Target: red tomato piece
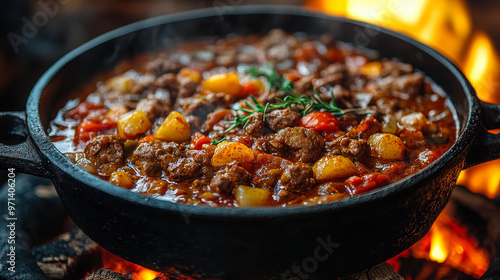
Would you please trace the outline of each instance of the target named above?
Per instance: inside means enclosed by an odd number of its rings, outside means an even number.
[[[67,112],[65,116],[65,117],[77,120],[81,120],[88,116],[92,111],[100,110],[107,111],[107,109],[104,105],[100,104],[93,103],[87,102],[82,102],[74,108]]]
[[[351,195],[354,195],[366,192],[377,188],[383,185],[389,181],[390,177],[386,175],[378,173],[369,173],[371,174],[366,174],[360,177],[358,176],[352,176],[347,179],[344,183],[345,183],[346,188]]]
[[[150,142],[155,140],[155,139],[154,135],[148,135],[144,137],[140,139],[139,138],[138,144]]]
[[[299,125],[303,127],[312,129],[316,131],[337,131],[339,128],[339,122],[337,118],[330,113],[324,112],[315,112],[306,115],[299,120]]]
[[[210,144],[212,141],[206,136],[199,132],[196,132],[192,138],[190,145],[190,149],[195,150],[202,150],[204,144]]]
[[[106,131],[113,129],[116,127],[116,122],[103,122],[99,123],[94,121],[88,120],[86,120],[79,124],[79,125],[76,130],[75,136],[75,140],[77,140],[77,142],[81,141],[85,142],[89,140],[93,137],[97,136],[99,132]]]
[[[259,94],[260,90],[261,89],[254,84],[256,83],[249,82],[243,86],[241,91],[240,93],[241,97],[245,97],[250,95],[254,95],[255,96]]]

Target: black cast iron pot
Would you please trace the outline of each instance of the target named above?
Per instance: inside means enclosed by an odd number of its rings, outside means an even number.
[[[211,9],[155,18],[124,27],[104,35],[71,52],[60,60],[43,75],[34,88],[27,103],[26,112],[1,113],[0,126],[2,130],[0,160],[5,168],[15,167],[17,171],[48,177],[53,181],[64,204],[75,223],[91,238],[104,248],[123,258],[152,269],[161,271],[173,267],[216,277],[236,279],[247,278],[308,279],[339,276],[361,270],[384,261],[405,250],[425,235],[446,204],[461,169],[500,157],[499,137],[488,133],[485,129],[500,127],[500,107],[478,101],[472,87],[461,72],[450,61],[430,48],[405,36],[368,24],[341,18],[337,18],[300,9],[267,6],[237,8],[223,14]],[[456,111],[459,124],[459,138],[449,151],[425,169],[401,181],[368,193],[328,204],[306,207],[233,209],[183,205],[149,198],[113,185],[85,172],[69,161],[54,147],[46,133],[49,122],[74,89],[99,73],[132,56],[166,47],[180,40],[205,36],[223,36],[229,33],[262,33],[277,27],[293,33],[300,31],[309,34],[331,33],[338,40],[379,51],[383,57],[395,57],[416,67],[432,78],[447,94]]]

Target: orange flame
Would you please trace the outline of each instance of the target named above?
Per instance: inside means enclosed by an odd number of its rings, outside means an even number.
[[[103,249],[101,255],[102,257],[103,267],[110,269],[115,272],[122,274],[127,274],[131,275],[131,280],[154,280],[160,273],[154,271],[132,263],[122,259],[114,255]]]
[[[420,41],[438,50],[457,64],[468,78],[476,90],[479,98],[485,102],[500,103],[500,60],[490,39],[484,32],[473,28],[467,5],[464,0],[425,0],[407,1],[385,0],[338,0],[334,1],[322,0],[307,0],[306,6],[313,9],[317,9],[338,16],[342,16],[367,22],[403,33]],[[487,253],[480,249],[462,229],[446,215],[442,214],[435,223],[426,237],[410,249],[413,257],[426,258],[441,263],[446,263],[470,275],[479,277],[485,272],[489,264]],[[500,192],[500,159],[462,171],[458,179],[458,184],[466,186],[472,191],[493,198]]]
[[[307,0],[306,6],[313,9],[318,9],[331,14],[351,18],[368,22],[406,34],[429,45],[441,52],[455,62],[462,70],[469,79],[476,90],[479,98],[484,101],[492,103],[500,103],[500,60],[490,39],[483,31],[473,29],[467,6],[463,0],[427,0],[407,1],[385,0],[339,0],[335,1],[319,0]],[[483,194],[491,198],[495,197],[500,191],[500,174],[494,170],[500,170],[500,159],[470,169],[461,173],[458,183],[469,187],[472,191]]]
[[[445,211],[438,218],[429,232],[423,239],[418,242],[409,249],[392,259],[388,261],[392,266],[397,267],[399,257],[406,257],[410,255],[416,258],[427,259],[435,262],[447,264],[456,269],[476,278],[480,277],[488,270],[490,256],[484,248],[481,248],[473,238],[469,236],[465,227],[460,225],[449,217]]]

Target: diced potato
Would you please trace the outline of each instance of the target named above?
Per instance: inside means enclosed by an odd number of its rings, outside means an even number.
[[[361,73],[369,77],[375,77],[379,76],[382,70],[382,65],[379,61],[375,61],[365,64],[361,69]]]
[[[187,122],[182,114],[176,111],[172,111],[157,129],[154,135],[155,138],[166,141],[171,141],[179,143],[187,141],[190,139],[191,135],[190,127],[188,122]]]
[[[192,68],[182,68],[178,75],[184,77],[186,77],[192,80],[197,83],[199,83],[201,80],[201,73],[199,70]]]
[[[392,134],[384,133],[377,133],[372,135],[368,138],[368,142],[371,148],[371,155],[378,158],[385,160],[398,160],[403,158],[405,153],[405,149],[404,142],[397,136]]]
[[[386,133],[395,134],[397,133],[398,129],[397,119],[392,115],[388,114],[386,115],[384,115],[383,119],[382,128],[382,132]]]
[[[144,112],[140,111],[132,111],[122,116],[121,116],[117,123],[117,127],[118,135],[123,139],[131,139],[137,137],[137,136],[146,132],[152,127],[152,124]]]
[[[121,75],[123,76],[116,76],[107,80],[105,83],[105,85],[108,89],[112,91],[116,91],[122,93],[126,93],[131,91],[135,84],[134,80],[130,77]]]
[[[416,113],[411,113],[402,117],[401,116],[400,122],[404,127],[411,131],[422,131],[422,130],[427,124],[427,120],[425,116],[420,112],[414,112]]]
[[[245,186],[240,185],[235,188],[234,192],[235,198],[240,206],[242,207],[263,206],[267,205],[271,197],[271,191],[264,189],[256,188]]]
[[[230,163],[234,161],[238,162],[242,164],[244,168],[248,168],[250,164],[254,161],[254,154],[252,149],[241,143],[237,142],[228,142],[226,141],[218,144],[214,152],[212,159],[212,164],[215,166],[219,166]]]
[[[238,96],[240,93],[242,88],[240,84],[239,79],[236,73],[222,73],[216,74],[211,76],[202,82],[202,90],[209,91],[216,93],[222,92],[229,94],[233,96]]]
[[[355,174],[357,170],[356,165],[349,159],[343,156],[337,155],[330,156],[324,156],[313,165],[313,174],[314,178],[318,181],[324,181],[351,176]]]
[[[111,175],[109,179],[109,182],[116,185],[120,186],[124,188],[131,189],[135,187],[135,182],[131,175],[124,171],[116,171],[111,174]]]

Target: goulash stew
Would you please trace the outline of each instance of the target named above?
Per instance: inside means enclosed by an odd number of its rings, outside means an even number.
[[[304,34],[288,34],[280,30],[272,30],[266,35],[232,35],[222,39],[207,39],[180,43],[174,48],[125,61],[76,93],[78,97],[68,101],[51,123],[49,133],[55,146],[78,166],[102,179],[132,191],[174,202],[198,205],[233,207],[310,205],[325,203],[353,196],[382,187],[416,172],[438,159],[456,140],[456,123],[453,112],[447,105],[445,94],[422,73],[408,64],[394,59],[378,58],[375,52],[357,49],[350,45],[337,42],[329,35],[311,37]]]

